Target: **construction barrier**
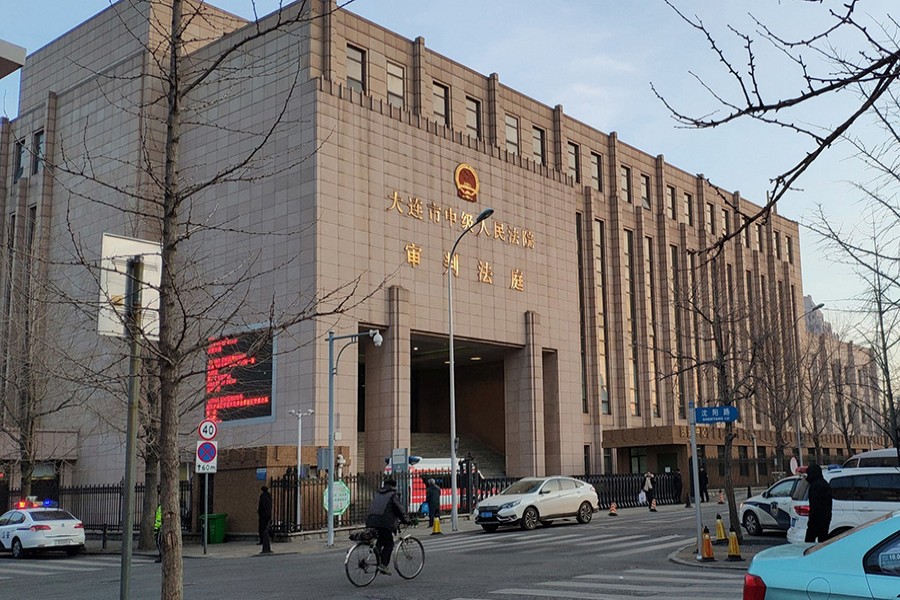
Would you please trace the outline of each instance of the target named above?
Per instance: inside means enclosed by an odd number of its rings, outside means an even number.
[[[732,527],[729,534],[728,557],[727,555],[726,561],[743,561],[740,551],[737,534]]]
[[[610,506],[609,515],[610,516],[618,516],[617,510],[617,506],[616,502],[611,502]]]
[[[716,560],[713,553],[712,544],[708,527],[704,526],[702,537],[702,549],[701,560],[705,562],[712,562]]]
[[[657,509],[656,498],[652,499],[650,504],[649,511],[653,512],[657,512]]]
[[[440,520],[440,516],[436,516],[434,520],[433,529],[431,535],[442,534]]]

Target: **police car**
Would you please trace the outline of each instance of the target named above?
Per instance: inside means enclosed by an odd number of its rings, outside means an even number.
[[[29,552],[64,551],[70,556],[74,556],[83,550],[85,542],[84,524],[66,511],[59,509],[57,503],[49,500],[39,503],[32,500],[26,500],[17,503],[14,509],[0,515],[0,551],[11,552],[14,558],[24,558]]]
[[[761,535],[764,529],[786,531],[790,528],[792,495],[801,479],[799,475],[785,478],[780,480],[761,494],[749,498],[740,504],[739,511],[740,521],[750,535],[755,536]]]

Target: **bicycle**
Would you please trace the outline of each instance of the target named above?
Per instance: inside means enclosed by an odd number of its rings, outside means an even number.
[[[377,546],[377,535],[374,529],[368,528],[360,532],[350,533],[350,539],[357,542],[348,550],[344,563],[346,573],[350,582],[357,587],[365,587],[377,578],[380,552]],[[395,535],[396,541],[392,559],[396,572],[404,579],[410,580],[416,577],[423,569],[425,560],[424,548],[421,541],[409,534],[402,534],[407,526],[398,529]]]

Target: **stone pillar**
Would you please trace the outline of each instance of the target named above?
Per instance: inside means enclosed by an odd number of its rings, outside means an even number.
[[[384,341],[381,348],[377,348],[367,339],[365,362],[366,383],[365,392],[365,472],[381,471],[384,467],[384,458],[389,456],[394,448],[410,447],[410,379],[411,375],[410,340],[410,325],[411,316],[410,291],[394,286],[388,290],[388,310],[389,318],[388,329],[383,332]]]
[[[540,339],[540,319],[538,314],[530,311],[525,313],[525,347],[507,358],[504,364],[505,386],[507,475],[513,477],[545,474],[544,418],[542,358]]]

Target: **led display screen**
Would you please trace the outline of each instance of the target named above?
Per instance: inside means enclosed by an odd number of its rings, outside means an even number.
[[[269,330],[256,330],[210,340],[207,350],[206,389],[206,417],[219,422],[272,417],[273,359],[273,338]]]

